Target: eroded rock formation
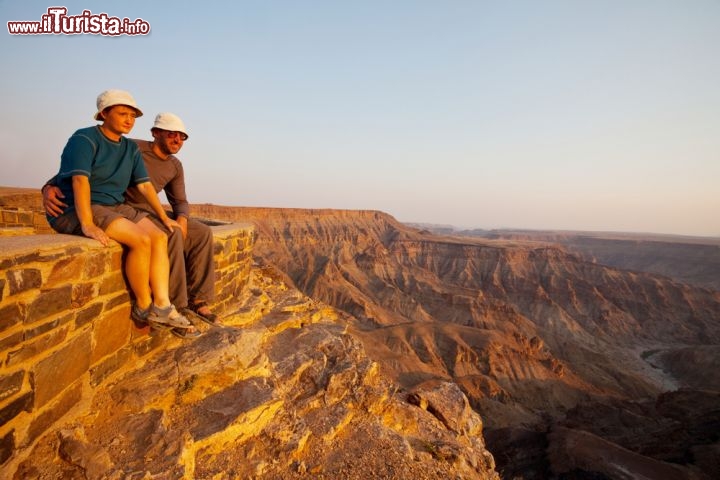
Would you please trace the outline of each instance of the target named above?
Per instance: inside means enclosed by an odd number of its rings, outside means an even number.
[[[507,478],[545,478],[549,475],[577,475],[592,468],[592,453],[581,449],[569,454],[569,434],[557,435],[568,411],[587,410],[585,420],[573,423],[572,429],[588,433],[608,419],[598,405],[614,405],[624,412],[632,402],[654,402],[661,393],[682,387],[720,390],[716,375],[697,373],[717,361],[720,338],[720,292],[686,285],[662,276],[608,267],[571,253],[557,245],[530,241],[475,239],[434,235],[409,228],[380,212],[341,212],[314,210],[231,208],[198,204],[196,213],[213,218],[253,220],[260,233],[256,253],[286,273],[289,280],[306,294],[348,312],[352,332],[365,343],[369,356],[378,361],[383,371],[406,388],[439,379],[458,384],[485,421],[489,444]],[[634,427],[636,441],[627,440],[617,447],[679,469],[689,475],[713,475],[701,466],[709,463],[686,456],[669,460],[656,450],[644,450],[640,438],[653,434],[658,414],[650,411]],[[711,452],[717,451],[718,437],[700,437],[693,448]],[[560,454],[588,457],[587,462],[563,463]],[[609,478],[622,478],[614,471],[596,470]],[[619,439],[599,437],[598,445]],[[523,448],[531,444],[537,447],[529,454]],[[615,402],[631,402],[619,408]],[[706,413],[714,416],[719,407]]]
[[[720,354],[720,291],[692,287],[663,276],[606,267],[552,244],[523,240],[472,239],[437,235],[411,229],[381,212],[244,208],[194,205],[194,214],[211,219],[253,221],[258,235],[251,281],[232,311],[225,312],[226,328],[208,330],[201,339],[185,343],[161,333],[166,350],[141,364],[125,365],[112,376],[112,384],[72,410],[71,418],[34,444],[32,452],[12,464],[14,478],[119,478],[396,479],[495,478],[493,455],[503,478],[715,478],[718,466],[719,378],[714,369]]]
[[[383,377],[376,363],[367,357],[361,343],[345,331],[347,322],[342,313],[310,299],[283,284],[271,269],[255,268],[245,298],[238,299],[237,310],[224,315],[225,327],[207,327],[202,338],[184,343],[165,332],[156,332],[168,346],[141,365],[126,365],[109,386],[97,391],[88,404],[77,406],[73,421],[66,421],[55,431],[43,437],[10,478],[117,479],[298,479],[439,478],[496,479],[493,457],[484,446],[481,420],[457,385],[443,382],[404,392]]]

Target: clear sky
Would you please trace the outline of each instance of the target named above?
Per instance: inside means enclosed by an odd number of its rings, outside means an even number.
[[[0,113],[0,186],[40,187],[58,169],[60,152],[74,130],[94,124],[95,100],[99,92],[114,87],[130,91],[146,114],[138,120],[130,137],[148,138],[155,113],[170,110],[183,118],[191,136],[179,155],[185,166],[190,202],[222,205],[383,210],[402,221],[450,224],[462,227],[633,231],[720,236],[720,0],[422,0],[364,1],[240,0],[232,2],[96,1],[41,2],[0,0],[0,87],[3,103]],[[151,29],[147,36],[57,35],[9,35],[7,21],[40,21],[49,7],[65,5],[69,15],[92,14],[146,21]]]

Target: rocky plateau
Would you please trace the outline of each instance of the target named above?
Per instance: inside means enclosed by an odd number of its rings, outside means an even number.
[[[193,204],[193,215],[218,222],[253,222],[257,233],[250,282],[231,310],[224,313],[224,328],[208,327],[200,339],[184,342],[165,333],[153,332],[167,347],[141,364],[125,365],[105,388],[98,390],[13,464],[5,478],[132,479],[544,479],[720,479],[720,291],[714,284],[712,267],[703,266],[695,282],[688,268],[673,275],[635,267],[620,268],[551,238],[489,238],[432,232],[404,225],[383,212],[232,207]],[[13,192],[12,202],[38,208],[36,192]]]
[[[457,384],[483,419],[485,439],[503,478],[718,478],[720,474],[720,385],[716,367],[720,353],[720,292],[705,280],[720,271],[714,264],[700,268],[703,286],[646,270],[616,268],[550,239],[510,238],[495,239],[437,234],[408,227],[382,212],[245,208],[195,205],[196,215],[227,220],[252,219],[259,232],[256,254],[285,274],[285,280],[313,299],[329,304],[348,314],[348,328],[388,377],[405,390],[440,381]]]

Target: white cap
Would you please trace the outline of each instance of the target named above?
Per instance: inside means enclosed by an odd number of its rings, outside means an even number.
[[[154,124],[152,128],[156,128],[168,131],[177,131],[189,136],[186,130],[185,126],[183,122],[178,116],[168,112],[163,112],[165,113],[160,113],[156,116]]]
[[[117,105],[124,105],[133,108],[137,113],[137,117],[144,115],[138,107],[134,99],[130,93],[120,90],[111,89],[103,92],[97,97],[97,112],[93,118],[98,121],[102,120],[101,116],[101,112],[107,108]]]

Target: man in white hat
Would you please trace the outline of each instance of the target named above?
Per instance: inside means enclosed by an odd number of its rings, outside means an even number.
[[[179,224],[179,228],[174,228],[168,239],[168,252],[170,264],[170,275],[169,296],[175,306],[191,310],[201,319],[211,324],[217,324],[218,319],[208,306],[214,299],[215,269],[213,255],[213,236],[209,226],[189,217],[190,209],[185,190],[184,170],[181,162],[175,155],[189,138],[186,127],[179,117],[171,113],[159,113],[151,130],[153,141],[133,139],[139,149],[149,177],[156,192],[164,191],[173,211],[168,215]],[[67,205],[62,201],[62,195],[51,181],[42,188],[44,206],[49,215],[59,215]],[[138,189],[132,186],[125,192],[126,203],[139,211],[148,212],[151,220],[158,224],[159,219]]]
[[[136,140],[152,183],[158,193],[163,189],[172,208],[172,217],[180,224],[181,232],[175,232],[170,236],[168,249],[170,257],[171,270],[170,275],[170,295],[175,303],[192,311],[205,321],[212,324],[217,323],[217,316],[210,310],[209,305],[214,298],[215,271],[213,255],[213,236],[209,226],[190,217],[190,208],[186,194],[183,165],[176,155],[189,137],[183,121],[177,116],[171,113],[165,112],[157,115],[152,130],[153,141]],[[137,189],[130,187],[125,195],[128,204],[140,210],[149,211],[150,207]]]

